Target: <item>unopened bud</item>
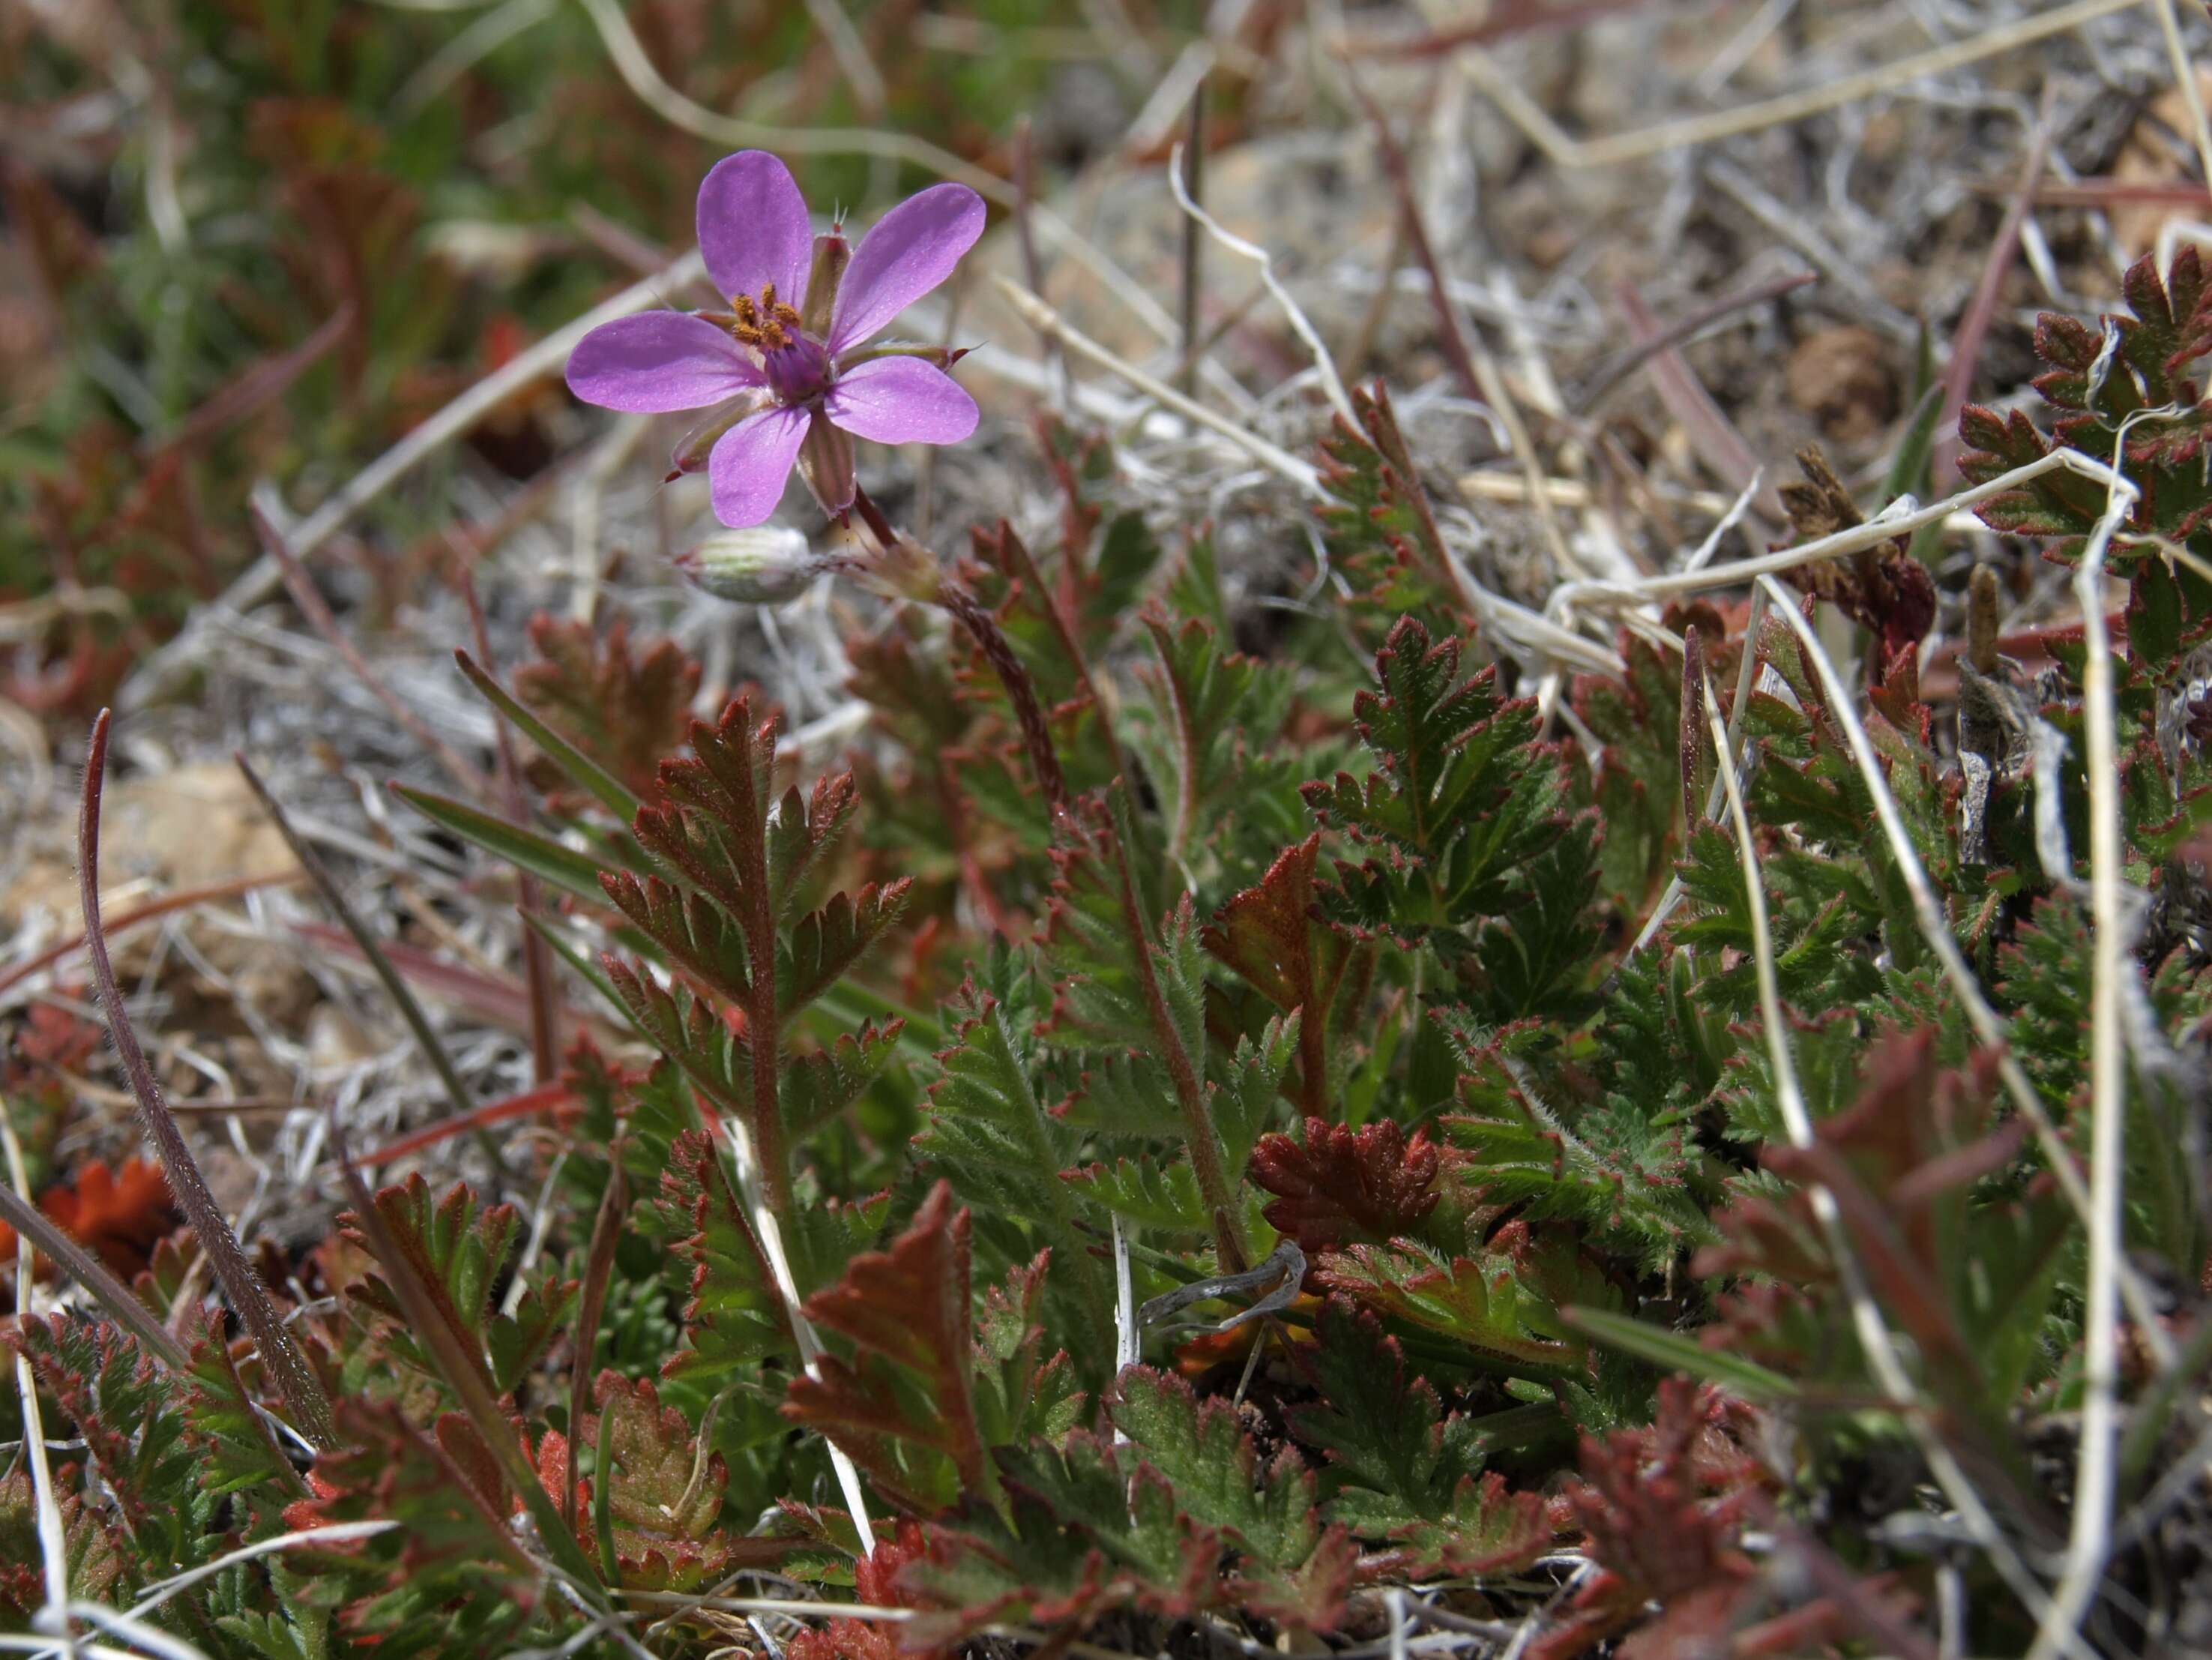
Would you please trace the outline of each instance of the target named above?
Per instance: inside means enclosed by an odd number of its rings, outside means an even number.
[[[812,260],[800,327],[818,340],[827,337],[840,283],[851,258],[850,246],[842,235],[841,224],[815,239]]]
[[[722,532],[677,557],[676,563],[690,581],[711,595],[736,604],[776,605],[797,597],[820,575],[839,564],[837,557],[816,553],[805,533],[789,526],[765,526]]]

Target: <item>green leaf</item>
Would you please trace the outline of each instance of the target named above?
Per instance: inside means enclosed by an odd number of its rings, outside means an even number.
[[[498,1205],[479,1211],[475,1194],[465,1183],[457,1183],[434,1202],[427,1183],[419,1173],[411,1173],[402,1185],[379,1189],[373,1200],[393,1248],[403,1253],[437,1314],[489,1387],[492,1381],[488,1353],[490,1290],[514,1241],[520,1218],[512,1205]],[[408,1311],[382,1275],[373,1274],[348,1291],[349,1301],[375,1313],[385,1323],[381,1341],[389,1351],[433,1379],[440,1377],[439,1369],[410,1329]],[[350,1240],[374,1255],[372,1238],[350,1215],[340,1218]],[[397,1265],[382,1263],[385,1273],[393,1272]]]
[[[1067,1174],[1073,1189],[1088,1202],[1146,1229],[1170,1233],[1204,1233],[1213,1226],[1194,1173],[1187,1162],[1158,1163],[1148,1158],[1119,1160],[1110,1167],[1102,1163]]]
[[[1793,1400],[1802,1392],[1793,1380],[1726,1350],[1708,1347],[1682,1335],[1607,1310],[1576,1306],[1562,1310],[1565,1323],[1594,1340],[1669,1372],[1680,1372],[1720,1385],[1750,1401]]]
[[[555,763],[569,780],[625,823],[633,819],[640,808],[640,800],[621,782],[516,700],[465,652],[455,651],[456,660],[467,679],[492,706]]]
[[[909,879],[902,878],[883,885],[868,884],[854,897],[838,892],[820,909],[799,919],[778,946],[776,963],[777,1006],[780,1018],[787,1022],[851,969],[872,943],[899,919],[912,885]]]
[[[717,1392],[763,1358],[793,1352],[784,1304],[728,1164],[705,1132],[693,1129],[678,1137],[662,1180],[659,1204],[670,1220],[668,1231],[684,1231],[678,1255],[690,1264],[690,1299],[682,1314],[690,1346],[668,1359],[665,1372],[695,1381],[704,1391]]]
[[[1500,1476],[1481,1469],[1489,1443],[1472,1420],[1443,1413],[1434,1387],[1425,1378],[1407,1376],[1403,1352],[1372,1316],[1334,1296],[1324,1304],[1304,1363],[1322,1397],[1318,1403],[1292,1408],[1290,1420],[1300,1439],[1325,1456],[1330,1497],[1325,1512],[1363,1537],[1399,1546],[1393,1569],[1415,1578],[1500,1572],[1530,1561],[1550,1544],[1550,1533],[1538,1495],[1507,1493]]]
[[[1315,1510],[1316,1480],[1293,1449],[1284,1448],[1264,1468],[1236,1409],[1218,1397],[1200,1402],[1187,1382],[1146,1368],[1132,1366],[1121,1372],[1105,1404],[1113,1424],[1170,1482],[1181,1511],[1201,1525],[1227,1534],[1240,1549],[1275,1572],[1292,1572],[1304,1564],[1319,1542],[1321,1529]]]
[[[388,787],[428,818],[464,840],[501,858],[567,893],[597,903],[605,898],[600,882],[602,866],[590,856],[460,802],[431,792],[395,783]]]

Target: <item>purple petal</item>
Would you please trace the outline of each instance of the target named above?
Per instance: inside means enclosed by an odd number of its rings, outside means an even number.
[[[941,283],[981,234],[986,217],[985,205],[975,192],[963,185],[945,183],[927,188],[886,213],[862,238],[843,277],[827,345],[833,355],[867,340],[886,326],[903,308]]]
[[[843,371],[823,402],[824,413],[838,426],[863,438],[886,443],[921,442],[939,444],[958,442],[971,435],[978,422],[978,409],[969,394],[942,370],[916,357],[889,356],[860,363]]]
[[[713,505],[720,521],[733,529],[750,528],[765,521],[777,508],[811,417],[805,409],[778,406],[750,417],[728,431],[714,446],[708,460]]]
[[[777,300],[800,307],[812,257],[812,229],[804,199],[783,161],[767,151],[748,150],[726,157],[711,170],[700,186],[696,205],[696,237],[710,278],[725,298],[758,297],[766,283],[774,283]]]
[[[702,318],[675,312],[655,310],[618,319],[591,331],[573,350],[567,366],[567,384],[580,399],[599,406],[628,412],[656,413],[705,408],[763,384],[762,374],[726,331]]]

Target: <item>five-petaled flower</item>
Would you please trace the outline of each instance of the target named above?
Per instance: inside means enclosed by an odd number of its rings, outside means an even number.
[[[743,151],[718,162],[702,182],[696,205],[698,242],[708,277],[730,304],[728,313],[647,312],[595,328],[574,349],[567,368],[568,386],[584,401],[630,413],[714,410],[698,437],[714,435],[706,462],[716,516],[733,528],[761,525],[775,509],[796,461],[826,513],[842,514],[856,492],[851,435],[881,442],[955,443],[971,434],[979,417],[973,398],[937,365],[900,348],[867,345],[902,309],[943,283],[981,232],[986,209],[975,191],[951,182],[927,188],[886,213],[848,253],[837,229],[817,240],[802,196],[784,162],[765,151]]]

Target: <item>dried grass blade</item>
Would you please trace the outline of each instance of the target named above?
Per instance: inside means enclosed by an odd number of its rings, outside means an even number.
[[[466,1119],[476,1105],[419,1004],[386,956],[380,942],[351,908],[312,848],[297,834],[283,809],[242,753],[234,753],[234,763],[327,905],[356,942],[408,1025],[419,1047],[440,1079],[455,1116]],[[480,1140],[496,1167],[505,1169],[504,1155],[486,1132],[478,1131]]]

